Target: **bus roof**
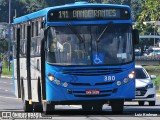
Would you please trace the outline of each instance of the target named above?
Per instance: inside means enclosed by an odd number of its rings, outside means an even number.
[[[59,6],[50,7],[40,10],[36,12],[31,13],[17,18],[15,18],[13,24],[16,24],[27,21],[31,19],[34,19],[39,17],[46,16],[49,10],[56,9],[54,10],[59,9],[63,8],[61,7],[66,8],[70,8],[81,7],[85,7],[83,6],[88,7],[94,7],[92,6],[97,7],[112,7],[110,6],[120,8],[125,8],[129,10],[131,10],[128,8],[130,7],[126,5],[110,4],[96,4],[85,2],[76,2],[72,4],[68,4]]]

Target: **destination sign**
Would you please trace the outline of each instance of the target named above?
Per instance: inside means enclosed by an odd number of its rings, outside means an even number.
[[[79,9],[71,8],[73,9],[53,10],[48,13],[48,21],[60,21],[77,20],[98,20],[103,19],[101,20],[114,19],[128,19],[130,18],[130,14],[128,10],[124,9],[112,8],[83,8]]]

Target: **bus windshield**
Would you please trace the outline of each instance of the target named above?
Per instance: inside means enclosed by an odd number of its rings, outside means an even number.
[[[90,25],[78,26],[68,25],[64,27],[60,26],[50,27],[48,28],[47,39],[47,62],[58,65],[118,65],[127,63],[132,61],[133,59],[132,37],[132,32],[131,25],[127,24],[114,24],[107,26],[107,24],[105,25]]]

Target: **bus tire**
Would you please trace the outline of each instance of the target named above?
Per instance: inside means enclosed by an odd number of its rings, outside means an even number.
[[[91,111],[92,109],[92,105],[90,104],[82,104],[82,110],[85,111]]]
[[[111,100],[110,103],[112,109],[112,113],[115,114],[122,114],[123,113],[124,101],[123,99],[114,99],[116,100]]]
[[[42,104],[35,104],[34,107],[34,112],[43,112],[43,108]]]
[[[33,104],[29,104],[29,101],[24,100],[23,103],[23,107],[25,112],[33,112]]]
[[[97,104],[93,105],[93,111],[102,111],[103,105],[104,104]]]
[[[43,102],[43,110],[44,114],[52,114],[53,113],[55,109],[55,105],[51,103]]]

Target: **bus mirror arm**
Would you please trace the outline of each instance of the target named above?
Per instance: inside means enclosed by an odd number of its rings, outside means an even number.
[[[134,45],[139,44],[139,33],[137,29],[133,29],[132,32],[132,37],[133,43],[136,44]]]

